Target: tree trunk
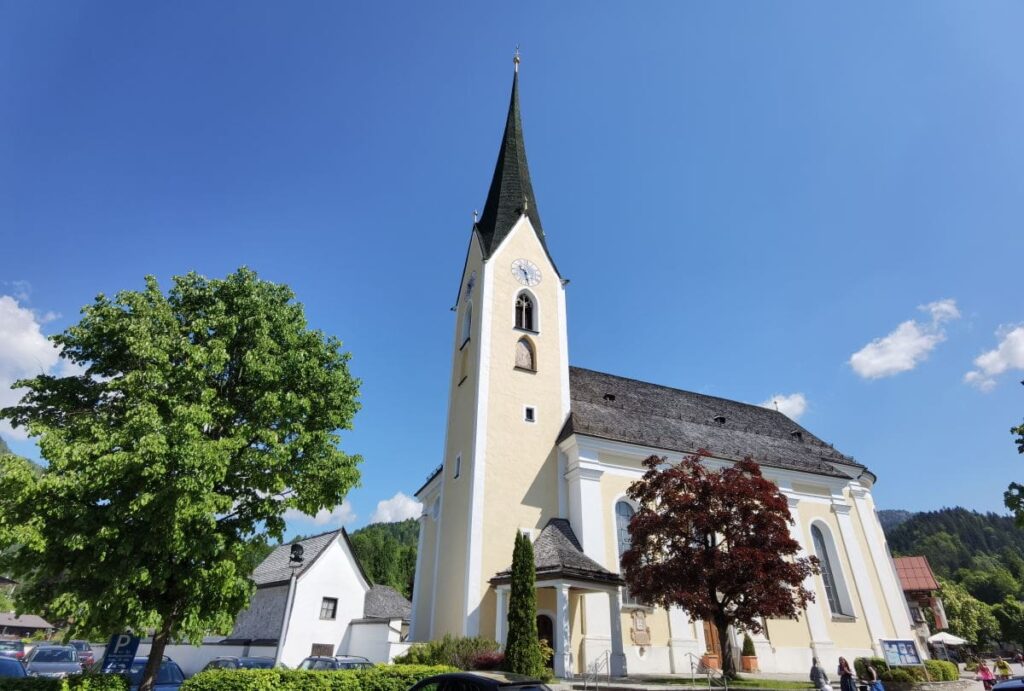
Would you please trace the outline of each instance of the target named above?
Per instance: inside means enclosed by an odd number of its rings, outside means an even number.
[[[733,652],[733,645],[729,633],[730,622],[727,618],[720,616],[715,616],[714,623],[718,634],[721,651],[721,661],[723,674],[726,678],[733,679],[737,677],[737,674]]]
[[[163,620],[161,627],[154,635],[149,656],[139,687],[139,691],[152,691],[163,657],[173,623],[170,617]]]

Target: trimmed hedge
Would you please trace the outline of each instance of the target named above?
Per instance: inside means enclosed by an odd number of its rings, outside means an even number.
[[[85,674],[68,677],[61,679],[33,677],[17,678],[0,678],[0,691],[128,691],[129,685],[124,677],[118,675]]]
[[[884,658],[876,657],[867,658],[861,657],[854,660],[854,667],[858,678],[863,679],[869,678],[867,667],[869,663],[876,669],[880,676],[890,668]]]
[[[320,671],[274,669],[230,670],[210,670],[199,674],[187,680],[182,687],[183,691],[405,691],[423,678],[459,670],[449,666],[397,665],[379,665],[372,668],[358,670]]]
[[[447,665],[462,669],[474,669],[474,660],[482,654],[497,653],[501,647],[496,641],[482,637],[457,637],[447,633],[440,639],[413,644],[408,651],[394,660],[396,665]]]
[[[960,679],[958,666],[950,661],[929,659],[924,662],[932,681],[956,681]]]

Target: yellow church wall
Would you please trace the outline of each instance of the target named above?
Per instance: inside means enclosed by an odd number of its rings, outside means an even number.
[[[800,619],[770,619],[766,621],[767,636],[774,647],[793,648],[799,648],[808,647],[810,643],[810,636],[807,625],[805,615],[801,614]]]
[[[826,628],[830,639],[840,648],[871,648],[871,639],[867,628],[863,605],[858,596],[858,592],[854,582],[854,574],[843,546],[841,533],[830,503],[803,501],[799,505],[802,534],[801,542],[813,553],[813,543],[810,530],[812,522],[819,522],[827,526],[835,545],[839,564],[833,564],[833,569],[841,569],[843,581],[857,617],[851,621],[832,616],[828,603],[823,580],[820,576],[815,578],[815,588],[816,600],[813,606],[821,608],[825,615]]]
[[[881,583],[878,577],[878,569],[883,568],[891,568],[888,553],[877,554],[878,550],[872,549],[862,526],[862,517],[859,513],[860,506],[851,499],[849,489],[845,493],[847,502],[854,506],[852,513],[854,532],[864,558],[868,563],[869,580],[872,593],[882,612],[882,624],[885,628],[885,636],[891,638],[905,638],[906,634],[899,634],[888,606],[885,606],[886,601]],[[878,532],[873,540],[874,544],[885,544],[884,535],[878,522],[872,498],[869,494],[866,498],[867,509],[870,513],[866,516],[868,524],[876,526]]]
[[[510,566],[514,537],[517,529],[530,529],[534,539],[549,519],[558,515],[558,457],[554,442],[565,420],[562,401],[559,295],[563,288],[528,220],[523,218],[488,262],[490,294],[481,296],[491,303],[490,346],[484,358],[489,360],[484,495],[479,591],[481,595],[480,630],[483,635],[494,635],[494,607],[485,598],[491,577]],[[535,299],[538,331],[532,334],[515,328],[515,299],[524,288],[513,276],[510,265],[517,258],[527,258],[540,268],[542,282],[528,289]],[[536,373],[515,369],[516,343],[525,335],[534,347]],[[524,405],[536,408],[536,422],[527,422],[524,418]]]
[[[483,278],[482,257],[478,242],[474,239],[470,244],[464,274],[460,283],[459,300],[454,329],[448,432],[443,463],[444,485],[436,599],[431,637],[439,637],[446,633],[462,634],[465,623],[465,565],[468,559],[469,529],[469,506],[474,466],[473,442],[478,380],[476,362],[479,355],[481,300]],[[462,325],[467,303],[472,302],[472,317],[469,343],[462,344]],[[477,274],[474,290],[467,302],[465,287],[474,270]],[[467,375],[463,381],[461,358],[467,358]],[[456,458],[461,454],[460,477],[455,477]]]

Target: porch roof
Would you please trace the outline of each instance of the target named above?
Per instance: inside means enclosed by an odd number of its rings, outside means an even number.
[[[611,572],[583,553],[581,546],[568,520],[560,518],[554,518],[549,521],[533,544],[537,582],[566,579],[616,585],[621,585],[623,581],[620,575]],[[497,573],[491,580],[491,584],[498,585],[511,582],[511,567]]]

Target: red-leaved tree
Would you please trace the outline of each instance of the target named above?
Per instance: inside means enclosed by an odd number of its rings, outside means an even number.
[[[820,572],[816,557],[796,557],[801,547],[787,531],[792,522],[787,501],[776,485],[762,476],[759,465],[749,458],[719,470],[711,470],[700,460],[708,453],[701,451],[674,464],[654,455],[643,461],[648,470],[641,479],[631,485],[627,495],[641,506],[629,524],[631,545],[621,558],[623,573],[631,594],[641,601],[666,607],[680,606],[694,617],[714,623],[722,646],[723,672],[732,678],[736,673],[728,630],[732,624],[755,634],[762,630],[762,618],[795,618],[815,596],[801,585],[808,576]]]

